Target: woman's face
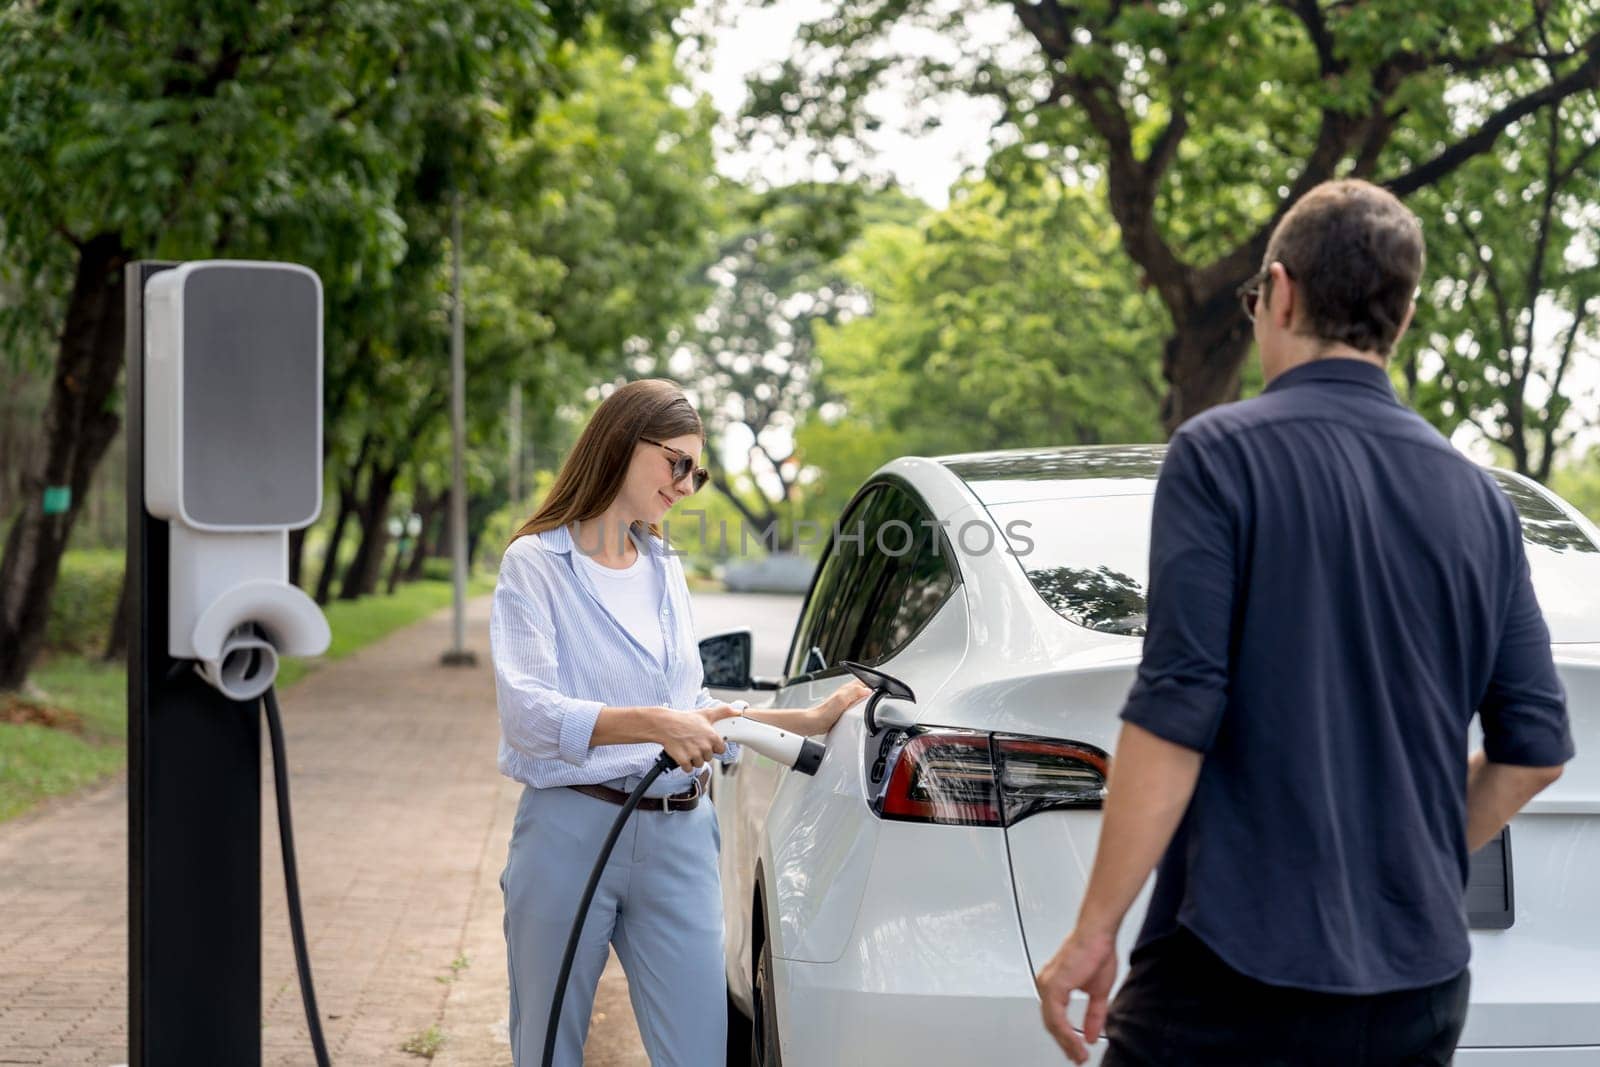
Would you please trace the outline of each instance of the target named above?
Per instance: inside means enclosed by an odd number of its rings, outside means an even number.
[[[629,514],[639,521],[658,523],[673,505],[693,491],[693,468],[701,466],[700,459],[703,443],[698,435],[690,434],[661,440],[666,447],[642,441],[636,443],[634,454],[621,494],[626,501]],[[691,471],[678,481],[672,479],[673,464],[679,453],[688,454],[693,460]]]

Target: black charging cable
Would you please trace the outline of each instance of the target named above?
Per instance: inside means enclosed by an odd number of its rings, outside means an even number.
[[[300,898],[289,795],[288,775],[282,725],[275,689],[269,687],[263,695],[271,746],[279,830],[289,919],[301,991],[313,1049],[318,1067],[330,1067],[330,1061],[320,1023],[306,942]]]
[[[552,1067],[561,1011],[568,982],[588,912],[610,855],[630,814],[635,810],[649,786],[663,773],[676,765],[676,761],[664,751],[647,774],[629,795],[602,845],[579,904],[567,943],[556,983],[546,1029],[541,1067]]]

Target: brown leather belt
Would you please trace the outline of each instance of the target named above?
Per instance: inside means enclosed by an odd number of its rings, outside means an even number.
[[[646,797],[641,799],[636,810],[671,812],[675,811],[688,811],[694,809],[705,790],[705,785],[709,777],[709,771],[696,776],[694,788],[686,792],[665,797]],[[626,804],[629,793],[596,784],[581,784],[567,787],[583,794],[620,806]]]

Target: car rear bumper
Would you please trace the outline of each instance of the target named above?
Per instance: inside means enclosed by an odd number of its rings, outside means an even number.
[[[1553,1046],[1549,1047],[1459,1048],[1453,1061],[1457,1067],[1553,1067],[1600,1067],[1600,1046]]]
[[[829,965],[774,960],[784,1062],[798,1065],[862,1063],[924,1067],[953,1067],[987,1062],[1056,1067],[1067,1061],[1042,1026],[1031,973],[1020,953],[1013,968],[989,952],[982,974],[969,967],[959,968],[943,982],[895,981],[891,971],[858,965],[855,952]],[[1600,1067],[1600,1046],[1460,1047],[1453,1062],[1461,1067]],[[1090,1067],[1098,1064],[1105,1045],[1102,1040],[1093,1050]]]
[[[864,976],[845,960],[830,965],[774,961],[783,1060],[787,1064],[860,1064],[953,1067],[987,1063],[1056,1065],[1068,1063],[1041,1024],[1039,1003],[1024,961],[1016,974],[975,978],[971,988],[863,990]]]

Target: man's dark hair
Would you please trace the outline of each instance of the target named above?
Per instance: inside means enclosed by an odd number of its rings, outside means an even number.
[[[1313,188],[1289,209],[1275,229],[1269,241],[1265,263],[1281,262],[1296,286],[1303,313],[1304,328],[1317,337],[1387,356],[1398,334],[1422,273],[1424,245],[1419,221],[1392,193],[1367,181],[1350,179],[1326,182]]]

